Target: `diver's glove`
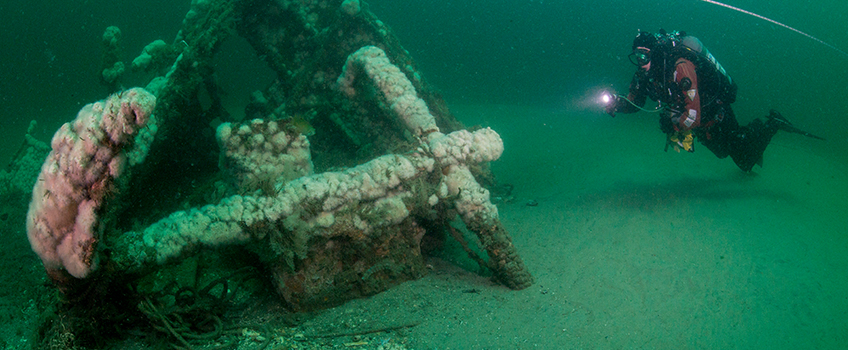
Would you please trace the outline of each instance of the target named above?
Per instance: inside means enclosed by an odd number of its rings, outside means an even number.
[[[668,135],[669,134],[676,132],[673,121],[672,121],[670,117],[666,116],[662,116],[659,121],[660,125],[660,128],[663,133]]]
[[[611,117],[615,117],[615,115],[620,98],[617,94],[610,94],[609,96],[610,100],[607,103],[605,107],[605,112],[611,116]]]
[[[685,130],[683,131],[677,131],[667,134],[667,146],[672,145],[679,154],[681,148],[690,153],[694,152],[694,138],[692,134],[691,130]]]

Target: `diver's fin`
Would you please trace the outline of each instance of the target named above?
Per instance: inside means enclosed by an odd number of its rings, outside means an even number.
[[[794,126],[789,120],[784,117],[778,112],[772,109],[768,118],[768,123],[780,130],[787,132],[798,134],[812,138],[821,140],[825,140],[824,138],[814,135],[808,132],[802,130]]]

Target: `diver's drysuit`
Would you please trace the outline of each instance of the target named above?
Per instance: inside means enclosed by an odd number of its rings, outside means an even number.
[[[736,98],[736,85],[722,67],[706,49],[698,39],[679,32],[666,33],[662,31],[656,34],[641,32],[633,42],[634,51],[645,50],[640,62],[633,62],[640,67],[635,74],[630,85],[628,101],[618,97],[607,108],[607,112],[614,116],[616,112],[633,113],[645,104],[647,98],[660,102],[665,107],[660,119],[661,130],[668,135],[668,141],[689,151],[693,151],[693,136],[720,158],[731,157],[739,168],[748,173],[756,163],[762,166],[763,153],[772,138],[778,130],[781,122],[789,123],[773,110],[766,123],[757,118],[745,127],[739,125],[730,105]]]

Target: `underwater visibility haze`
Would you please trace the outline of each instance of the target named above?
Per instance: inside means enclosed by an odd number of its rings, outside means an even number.
[[[1,133],[0,220],[2,227],[0,346],[6,349],[212,349],[578,349],[842,349],[848,342],[848,158],[846,21],[848,2],[833,0],[805,3],[684,1],[458,0],[431,2],[372,0],[205,0],[124,2],[35,0],[0,3],[0,102]],[[680,30],[699,38],[739,86],[733,109],[741,125],[767,116],[771,108],[824,141],[779,131],[765,151],[762,164],[747,174],[696,142],[694,153],[668,151],[655,113],[608,115],[598,99],[604,91],[625,95],[636,67],[627,59],[638,31]],[[114,81],[104,75],[106,67],[121,67]],[[68,154],[47,156],[51,146]]]

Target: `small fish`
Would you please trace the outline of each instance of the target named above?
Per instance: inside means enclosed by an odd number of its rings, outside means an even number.
[[[290,119],[289,125],[295,130],[303,135],[310,136],[315,134],[315,129],[309,122],[309,121],[300,114],[294,114]]]

